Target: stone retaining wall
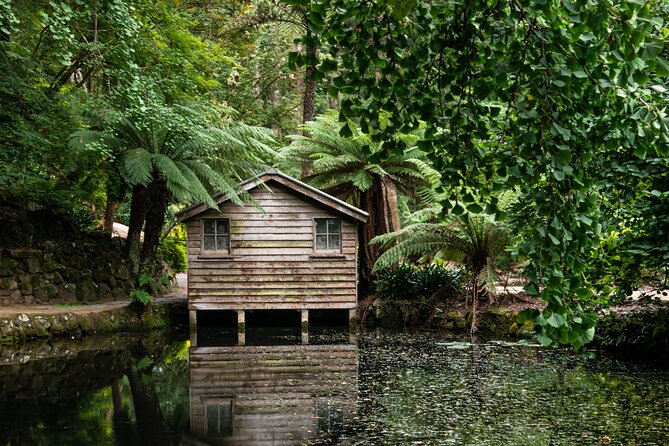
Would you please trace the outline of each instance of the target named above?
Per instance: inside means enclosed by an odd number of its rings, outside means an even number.
[[[132,304],[106,310],[87,313],[80,313],[68,312],[65,308],[62,313],[44,314],[31,314],[21,313],[9,316],[0,317],[0,346],[4,344],[16,344],[32,339],[59,337],[78,338],[90,334],[99,333],[129,332],[188,325],[187,307],[186,300],[181,301],[161,304],[152,304],[144,310]]]
[[[37,243],[33,247],[0,248],[0,305],[33,304],[62,304],[127,299],[132,288],[131,276],[126,261],[122,255],[122,245],[120,240],[110,238],[104,233],[88,233],[74,240],[60,241],[45,241]]]
[[[46,209],[30,210],[7,204],[0,204],[0,305],[38,304],[66,304],[127,299],[132,286],[130,270],[123,255],[123,242],[119,239],[111,239],[109,235],[101,232],[80,230],[72,220]]]

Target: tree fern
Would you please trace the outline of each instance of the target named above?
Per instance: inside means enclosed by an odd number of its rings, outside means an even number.
[[[370,214],[361,242],[361,259],[363,280],[368,279],[374,262],[378,258],[379,250],[377,246],[369,246],[368,242],[372,237],[399,229],[399,213],[396,197],[396,191],[417,199],[425,198],[432,202],[434,193],[429,191],[438,187],[440,177],[438,172],[430,166],[423,154],[416,146],[419,134],[397,135],[398,139],[404,143],[406,150],[380,155],[383,149],[380,142],[374,141],[352,123],[347,123],[353,134],[347,138],[339,134],[340,126],[336,111],[330,111],[303,125],[304,135],[289,136],[291,144],[280,151],[284,159],[281,166],[284,170],[296,172],[296,166],[310,172],[304,179],[312,185],[359,206]]]
[[[496,258],[504,251],[510,241],[507,228],[484,215],[470,215],[463,218],[458,218],[451,222],[425,223],[414,223],[399,231],[374,238],[371,242],[388,248],[375,263],[375,270],[379,270],[401,262],[411,261],[421,257],[430,260],[438,258],[463,263],[471,274],[473,286],[493,294],[495,290],[494,283],[497,276],[494,267]]]

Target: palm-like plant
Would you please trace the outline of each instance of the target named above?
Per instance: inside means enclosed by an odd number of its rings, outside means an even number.
[[[470,275],[469,286],[472,296],[472,331],[476,331],[476,307],[479,297],[483,295],[494,296],[496,275],[495,270],[495,260],[505,249],[510,241],[508,229],[488,216],[479,214],[460,217],[448,222],[428,223],[414,223],[396,232],[376,237],[371,243],[388,248],[380,257],[374,266],[376,270],[387,267],[398,262],[424,257],[431,259],[438,258],[460,262],[465,266]]]
[[[151,118],[123,117],[115,121],[107,131],[87,130],[73,133],[69,146],[79,151],[93,141],[97,141],[117,154],[120,160],[121,177],[132,189],[130,225],[126,246],[134,271],[138,272],[140,262],[149,265],[153,262],[165,219],[165,213],[170,201],[185,202],[205,202],[213,207],[217,206],[211,195],[217,192],[226,192],[234,201],[241,202],[237,195],[237,185],[242,179],[260,171],[275,154],[270,145],[273,141],[271,130],[248,126],[228,120],[221,120],[218,127],[205,127],[197,111],[182,107],[156,109],[154,114],[148,113]],[[145,222],[145,235],[140,257],[140,233]]]
[[[369,280],[373,266],[380,253],[378,245],[370,245],[369,241],[376,236],[400,230],[400,222],[397,201],[397,193],[429,199],[434,195],[433,189],[439,184],[439,173],[426,162],[424,154],[416,146],[418,134],[402,135],[398,137],[407,149],[382,156],[381,143],[372,141],[369,135],[363,133],[349,122],[353,135],[346,137],[341,135],[336,111],[330,111],[303,125],[304,135],[291,135],[292,144],[282,149],[281,153],[288,162],[307,167],[311,174],[304,178],[310,184],[342,199],[350,201],[370,214],[361,238],[361,270],[363,279]]]

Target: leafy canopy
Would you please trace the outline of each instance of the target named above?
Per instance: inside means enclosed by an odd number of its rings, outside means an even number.
[[[511,222],[522,237],[517,254],[529,260],[527,291],[549,303],[541,316],[536,317],[538,339],[545,344],[569,344],[578,347],[591,340],[594,332],[594,309],[597,302],[587,271],[592,248],[604,230],[599,211],[599,188],[607,182],[608,159],[619,150],[639,159],[654,155],[665,160],[669,152],[669,118],[666,113],[668,64],[664,45],[669,32],[661,16],[668,8],[664,3],[614,0],[592,1],[480,1],[356,2],[349,0],[311,2],[311,13],[321,16],[313,25],[329,45],[331,56],[320,63],[320,74],[334,73],[330,93],[343,96],[341,118],[359,118],[374,140],[383,141],[385,155],[402,149],[394,136],[397,131],[410,132],[427,123],[420,146],[429,152],[432,162],[440,170],[445,190],[451,195],[444,206],[463,201],[470,212],[496,211],[495,191],[518,187],[523,214]],[[483,203],[475,203],[472,188],[488,199]],[[380,126],[380,116],[388,114],[388,125]],[[466,211],[463,207],[453,209],[457,214]]]

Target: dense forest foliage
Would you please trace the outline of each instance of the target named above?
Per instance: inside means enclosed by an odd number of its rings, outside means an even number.
[[[0,200],[58,209],[85,225],[99,224],[107,231],[115,219],[130,225],[127,250],[136,272],[154,266],[161,241],[171,229],[175,209],[200,200],[212,204],[211,194],[223,190],[241,202],[234,185],[269,166],[276,166],[370,212],[371,218],[362,236],[361,265],[362,279],[369,285],[380,267],[436,258],[455,259],[468,268],[474,299],[485,296],[501,257],[522,267],[528,293],[546,301],[547,309],[523,314],[535,323],[541,343],[581,346],[593,338],[596,311],[644,284],[666,286],[669,261],[669,123],[667,112],[669,69],[669,6],[661,0],[495,1],[390,1],[80,0],[0,0]]]

